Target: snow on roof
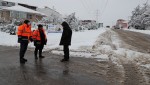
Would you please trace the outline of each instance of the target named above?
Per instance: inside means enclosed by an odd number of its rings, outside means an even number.
[[[32,10],[28,8],[21,6],[17,5],[15,6],[2,8],[3,11],[3,9],[6,10],[18,11],[30,13],[39,14],[45,16],[47,16],[45,14]]]
[[[123,23],[128,23],[128,21],[123,21]]]
[[[31,3],[26,1],[26,3],[24,0],[0,0],[0,1],[4,1],[16,3],[18,4],[19,3],[25,4],[33,6],[36,6],[37,8],[37,5],[29,4]]]

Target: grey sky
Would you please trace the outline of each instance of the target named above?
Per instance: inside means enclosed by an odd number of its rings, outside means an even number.
[[[116,20],[122,18],[120,19],[124,19],[128,20],[128,17],[131,16],[131,13],[134,8],[138,5],[140,4],[141,5],[147,1],[148,0],[108,0],[108,3],[107,2],[107,0],[7,0],[10,1],[21,2],[37,6],[42,7],[47,6],[52,8],[54,6],[55,9],[62,14],[70,14],[74,12],[76,12],[77,17],[79,17],[79,19],[95,19],[96,17],[96,10],[100,10],[100,15],[99,20],[100,22],[104,22],[105,25],[110,25],[115,24]],[[105,4],[107,3],[107,5]]]

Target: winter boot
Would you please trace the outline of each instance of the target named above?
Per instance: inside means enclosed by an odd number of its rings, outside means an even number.
[[[25,64],[25,61],[22,59],[20,59],[20,62],[21,64]]]
[[[27,59],[23,58],[21,59],[26,62],[27,62]]]
[[[39,58],[45,58],[45,56],[39,56]]]
[[[60,62],[70,61],[68,60],[70,59],[64,59],[60,60]]]

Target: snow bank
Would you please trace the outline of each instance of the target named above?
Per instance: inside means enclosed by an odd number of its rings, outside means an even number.
[[[103,33],[107,30],[103,28],[102,29],[86,31],[82,32],[73,32],[72,39],[72,45],[70,47],[71,50],[80,50],[78,51],[86,49],[91,48],[94,43],[99,35],[102,33]],[[45,45],[45,50],[62,50],[62,46],[59,46],[59,44],[61,37],[62,33],[48,33],[47,35],[48,41],[46,47]],[[17,43],[17,39],[18,39],[16,35],[9,35],[8,33],[0,32],[0,45],[9,46],[19,46],[19,43]],[[30,42],[29,47],[34,47],[33,43],[31,43]]]
[[[100,35],[97,40],[93,46],[93,52],[95,52],[93,56],[93,58],[98,56],[99,57],[98,61],[100,61],[100,62],[104,60],[107,61],[111,62],[117,66],[119,71],[122,71],[120,72],[124,73],[124,69],[123,64],[133,63],[140,67],[143,67],[149,70],[150,70],[150,64],[149,66],[150,60],[149,54],[139,52],[128,49],[125,48],[132,48],[132,46],[126,44],[125,42],[121,41],[121,40],[118,34],[117,35],[114,31],[110,30],[109,30],[105,32]],[[141,68],[141,71],[143,71],[143,68]],[[126,47],[127,46],[129,47]]]
[[[18,42],[17,44],[17,39],[16,35],[11,35],[11,37],[8,33],[0,32],[0,45],[9,46],[19,46]]]
[[[125,30],[137,32],[141,33],[148,34],[150,35],[150,30],[141,30],[131,29],[127,29]]]

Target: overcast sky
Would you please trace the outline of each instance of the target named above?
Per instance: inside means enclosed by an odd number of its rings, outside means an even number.
[[[80,19],[96,19],[96,15],[99,14],[99,18],[99,22],[104,22],[104,25],[110,25],[115,24],[116,20],[119,19],[123,19],[128,20],[129,16],[131,16],[131,13],[136,6],[140,4],[141,5],[147,1],[148,0],[7,0],[9,1],[13,1],[17,2],[26,3],[32,5],[39,6],[37,7],[42,7],[47,6],[53,8],[53,6],[56,10],[57,11],[64,15],[71,14],[71,13],[76,12],[76,16]],[[99,13],[97,11],[95,10],[99,10]]]

